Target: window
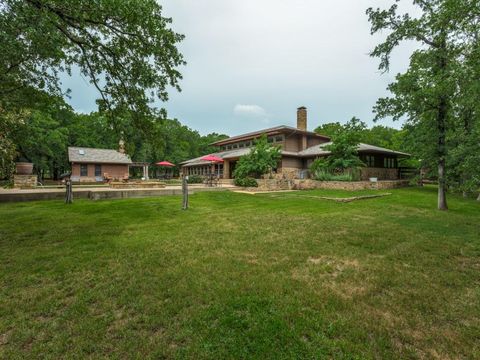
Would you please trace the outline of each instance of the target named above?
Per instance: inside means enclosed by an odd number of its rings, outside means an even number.
[[[86,164],[81,164],[80,167],[80,176],[88,176],[88,168]]]
[[[283,142],[284,138],[284,136],[282,135],[277,135],[275,138],[275,142]]]
[[[269,143],[273,143],[274,139],[274,138],[270,136],[270,137],[267,138],[267,142]]]
[[[101,177],[102,175],[102,169],[101,165],[97,164],[95,166],[95,177]]]
[[[384,158],[384,167],[387,168],[395,168],[396,166],[395,162],[395,158]]]
[[[237,142],[236,144],[234,144],[232,145],[233,149],[237,149],[239,145]]]
[[[232,145],[227,145],[226,148],[227,150],[231,150],[232,149]]]
[[[244,148],[245,146],[245,142],[241,142],[240,144],[239,142],[239,148]]]
[[[366,158],[366,163],[367,167],[375,167],[375,160],[374,156],[370,155],[366,155],[365,160]]]

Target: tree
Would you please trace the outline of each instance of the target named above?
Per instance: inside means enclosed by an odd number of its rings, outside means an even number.
[[[332,139],[332,143],[324,146],[323,149],[331,152],[327,157],[316,159],[310,167],[310,171],[314,176],[318,178],[320,173],[324,173],[328,177],[333,174],[340,175],[344,175],[347,171],[351,174],[364,165],[358,156],[358,147],[360,140],[366,129],[366,124],[362,122],[354,117],[348,122],[331,135]]]
[[[390,31],[384,42],[376,46],[370,55],[381,59],[379,69],[385,71],[389,70],[391,52],[403,41],[417,41],[421,46],[411,54],[409,68],[405,73],[397,75],[395,82],[387,87],[394,97],[379,99],[374,109],[377,119],[390,116],[397,120],[405,116],[411,125],[420,127],[428,139],[426,143],[420,144],[430,156],[436,160],[438,171],[438,209],[447,210],[446,192],[447,188],[446,163],[448,154],[447,141],[447,134],[452,125],[454,102],[457,89],[457,69],[465,41],[465,35],[471,25],[479,15],[479,1],[463,0],[413,0],[421,11],[421,15],[415,18],[407,14],[399,15],[396,3],[386,10],[368,8],[367,13],[372,26],[371,34],[386,30]]]
[[[337,133],[343,129],[343,125],[338,122],[333,122],[331,123],[326,123],[319,126],[313,131],[317,133],[317,134],[324,135],[330,137],[334,136]]]
[[[17,106],[36,94],[35,90],[40,89],[57,96],[62,94],[59,73],[64,72],[70,74],[75,66],[96,88],[100,94],[99,104],[101,110],[108,109],[112,112],[115,108],[131,111],[137,120],[151,112],[149,105],[156,98],[164,101],[168,99],[167,86],[179,89],[178,80],[182,78],[177,68],[185,63],[175,45],[184,38],[170,29],[171,19],[163,17],[161,6],[154,0],[0,0],[0,104],[4,107]]]
[[[237,163],[234,172],[235,178],[245,178],[249,177],[260,178],[262,175],[267,174],[276,168],[281,157],[281,151],[279,146],[271,146],[268,142],[265,134],[256,140],[255,145],[248,154],[241,157]]]

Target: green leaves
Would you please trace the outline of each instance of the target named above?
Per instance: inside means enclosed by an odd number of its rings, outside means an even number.
[[[235,178],[244,178],[251,177],[258,178],[263,175],[268,173],[275,169],[281,157],[281,149],[276,146],[271,146],[268,142],[265,134],[256,141],[255,146],[251,149],[250,153],[241,157],[237,163],[234,173]]]
[[[0,100],[3,104],[22,99],[17,95],[29,87],[45,90],[51,94],[60,95],[62,91],[58,76],[59,72],[71,73],[73,65],[78,66],[82,74],[96,87],[100,94],[99,105],[101,110],[111,110],[118,107],[131,111],[140,116],[151,113],[149,106],[155,99],[168,100],[168,86],[180,90],[178,82],[182,77],[177,68],[186,64],[175,46],[184,38],[170,29],[171,19],[162,16],[162,7],[154,0],[102,0],[93,2],[89,0],[0,0],[0,43],[2,50],[0,54]]]
[[[414,0],[420,11],[417,17],[406,14],[398,14],[398,9],[395,3],[389,10],[367,9],[372,34],[386,30],[388,33],[384,41],[375,47],[370,56],[380,58],[379,70],[388,71],[391,52],[403,41],[417,41],[420,47],[412,53],[408,70],[396,76],[395,82],[389,85],[388,89],[393,96],[378,100],[374,110],[377,120],[386,117],[391,117],[395,120],[406,119],[406,127],[413,150],[423,161],[423,166],[431,169],[438,168],[439,191],[439,208],[446,209],[445,196],[446,187],[455,183],[445,178],[445,174],[449,172],[448,166],[459,169],[464,168],[463,162],[476,150],[473,142],[462,141],[462,144],[472,144],[463,151],[462,161],[457,155],[458,162],[452,161],[452,152],[460,142],[462,137],[463,127],[457,118],[468,118],[468,123],[479,123],[478,91],[480,58],[478,55],[480,26],[478,20],[480,13],[480,2],[471,0]],[[460,171],[463,183],[470,183],[470,179],[478,177],[474,167],[469,167],[471,173]]]

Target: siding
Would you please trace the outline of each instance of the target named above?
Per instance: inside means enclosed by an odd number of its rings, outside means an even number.
[[[115,179],[121,179],[126,174],[128,174],[129,170],[129,166],[126,164],[101,164],[101,174],[102,178],[103,178],[104,173],[108,173],[112,177]],[[95,174],[95,164],[87,164],[87,176],[80,177],[80,164],[74,163],[72,166],[72,176],[73,180],[79,179],[79,181],[88,182],[92,182],[96,181]]]
[[[297,169],[303,169],[303,161],[301,158],[287,157],[282,157],[282,168]]]

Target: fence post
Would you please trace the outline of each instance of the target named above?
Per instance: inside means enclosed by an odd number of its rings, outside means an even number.
[[[183,176],[182,183],[182,193],[183,197],[182,210],[184,210],[188,209],[188,176]]]
[[[65,203],[67,204],[71,204],[73,201],[73,195],[72,182],[70,178],[71,177],[69,177],[65,179],[66,192],[65,197]]]

